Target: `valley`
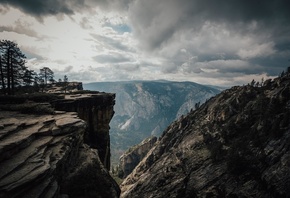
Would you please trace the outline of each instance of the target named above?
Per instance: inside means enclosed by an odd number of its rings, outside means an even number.
[[[114,107],[115,113],[111,122],[110,123],[111,153],[112,155],[111,160],[113,165],[117,165],[119,161],[119,157],[128,149],[132,146],[138,144],[147,137],[154,136],[159,137],[169,124],[173,121],[193,110],[208,99],[216,95],[221,90],[207,86],[191,82],[183,82],[161,81],[135,81],[113,82],[100,82],[85,84],[83,86],[85,90],[102,91],[109,93],[116,93],[116,103]]]

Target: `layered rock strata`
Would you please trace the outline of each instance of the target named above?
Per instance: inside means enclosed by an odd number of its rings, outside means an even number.
[[[95,94],[84,94],[66,95],[65,99],[56,101],[52,103],[53,107],[57,110],[71,112],[76,112],[81,119],[85,120],[88,124],[88,130],[84,138],[84,142],[90,145],[90,147],[97,149],[101,161],[108,170],[110,169],[110,145],[109,124],[114,114],[113,107],[115,103],[115,94],[103,93],[97,93]]]
[[[87,124],[83,120],[79,119],[76,113],[56,112],[56,115],[33,115],[21,114],[17,112],[1,112],[0,123],[0,197],[20,197],[25,198],[60,197],[62,194],[70,197],[118,197],[119,193],[119,188],[100,161],[96,150],[90,148],[83,143],[84,134],[87,128]]]
[[[221,93],[208,101],[196,110],[174,122],[167,128],[160,139],[122,184],[122,197],[156,197],[257,197],[290,197],[290,175],[290,73],[280,78],[266,81],[262,87],[250,86],[234,87]]]
[[[80,94],[67,96],[66,99],[54,102],[52,103],[56,108],[62,103],[62,109],[72,112],[60,111],[55,111],[53,115],[46,115],[52,112],[40,112],[35,110],[44,109],[52,109],[49,103],[35,103],[33,111],[25,111],[26,115],[16,111],[0,111],[0,197],[31,197],[35,198],[50,197],[103,197],[114,198],[119,197],[120,190],[117,184],[109,174],[108,169],[110,163],[109,134],[109,123],[112,116],[113,116],[114,94],[99,93],[97,94]],[[27,101],[23,104],[8,104],[27,108],[25,107],[33,101]],[[84,140],[94,147],[93,148],[83,142]],[[31,113],[37,111],[37,115]],[[98,156],[102,153],[102,159]],[[40,108],[43,104],[45,108]]]

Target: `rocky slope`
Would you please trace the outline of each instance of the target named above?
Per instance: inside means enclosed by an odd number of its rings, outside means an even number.
[[[114,108],[115,114],[110,124],[111,128],[111,144],[113,156],[116,156],[115,161],[118,162],[120,156],[130,147],[139,143],[146,138],[152,135],[156,136],[160,136],[162,132],[173,120],[195,108],[196,103],[202,103],[207,99],[215,95],[220,92],[219,90],[191,82],[152,81],[129,81],[127,82],[102,82],[86,84],[83,85],[85,89],[89,90],[106,91],[104,92],[116,93],[116,104]]]
[[[105,155],[101,160],[99,156],[99,151],[84,143],[85,137],[97,137],[106,138],[108,134],[108,123],[113,114],[113,110],[114,98],[112,94],[104,94],[84,95],[76,95],[71,100],[72,95],[67,97],[71,99],[56,101],[53,105],[63,104],[67,109],[70,104],[75,106],[70,108],[84,109],[79,112],[72,112],[56,111],[54,115],[48,114],[44,115],[26,114],[22,114],[16,111],[0,111],[0,197],[27,197],[31,198],[54,197],[110,197],[114,198],[119,197],[120,191],[119,187],[109,174],[108,170],[106,167],[109,154]],[[78,117],[83,116],[87,113],[89,114],[87,122]],[[110,152],[106,145],[104,148],[99,147],[101,151]],[[87,130],[92,126],[94,126],[94,130]],[[100,131],[100,135],[95,135]]]
[[[118,175],[120,178],[124,178],[128,176],[139,163],[146,155],[153,146],[156,141],[157,141],[157,137],[151,137],[144,140],[139,144],[136,145],[132,147],[127,151],[120,157],[120,161],[118,167]]]
[[[290,75],[284,77],[266,81],[262,87],[245,86],[232,88],[223,92],[210,100],[194,111],[174,122],[166,129],[160,139],[122,184],[122,197],[228,197],[290,197],[290,90]]]

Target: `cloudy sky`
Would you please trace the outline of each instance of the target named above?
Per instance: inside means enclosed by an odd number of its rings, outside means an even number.
[[[290,0],[140,0],[0,0],[0,39],[14,40],[27,57],[27,66],[36,71],[45,66],[49,67],[54,71],[56,79],[62,78],[66,74],[70,80],[86,82],[132,80],[151,80],[162,79],[178,81],[192,81],[204,84],[226,86],[246,84],[253,79],[272,78],[278,75],[290,65]]]

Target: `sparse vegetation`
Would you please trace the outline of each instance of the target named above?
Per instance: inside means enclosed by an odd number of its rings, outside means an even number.
[[[53,94],[41,93],[35,93],[31,94],[13,95],[0,95],[0,108],[1,110],[12,111],[18,111],[25,114],[53,114],[54,110],[49,103],[50,102],[58,99],[62,99],[64,97],[57,95]]]
[[[54,100],[61,99],[65,98],[64,97],[59,95],[44,93],[34,93],[32,94],[11,95],[0,95],[0,104],[18,104],[26,102],[35,102],[39,103],[50,102]]]
[[[33,103],[23,103],[25,104],[20,104],[0,105],[0,109],[2,110],[11,111],[18,111],[24,114],[36,114],[40,115],[47,114],[52,114],[54,113],[54,109],[49,105],[51,104]]]
[[[261,152],[257,155],[254,151],[264,148],[270,138],[274,140],[281,138],[289,128],[289,118],[290,116],[289,109],[285,108],[285,105],[289,99],[290,89],[286,85],[283,90],[278,93],[272,93],[266,91],[268,85],[273,87],[277,87],[283,83],[287,85],[287,78],[285,78],[289,72],[283,72],[283,76],[268,82],[263,80],[260,84],[253,80],[250,85],[231,89],[224,94],[229,94],[229,96],[222,99],[226,100],[228,98],[228,102],[224,101],[225,106],[220,106],[220,109],[216,109],[217,112],[226,112],[229,116],[223,122],[217,119],[212,121],[207,127],[208,127],[217,131],[221,131],[217,137],[214,137],[210,134],[204,134],[204,140],[211,154],[211,158],[213,162],[223,161],[226,162],[229,173],[235,175],[248,174],[252,177],[255,177],[260,174],[261,168],[265,163],[265,153]],[[237,89],[240,90],[239,95],[235,95]],[[223,128],[219,128],[222,123]],[[228,148],[225,150],[222,148]]]

